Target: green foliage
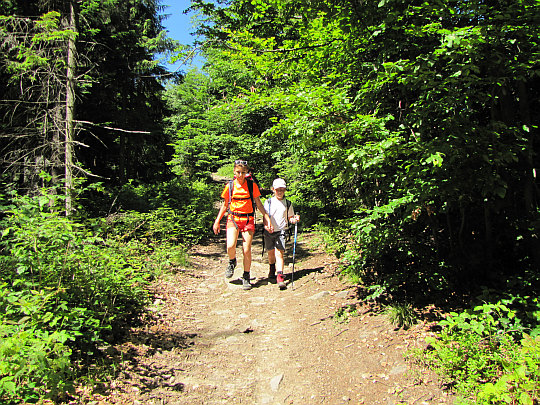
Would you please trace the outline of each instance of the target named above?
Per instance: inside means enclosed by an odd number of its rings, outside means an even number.
[[[61,325],[67,323],[69,317],[75,318],[80,311],[76,309],[69,313],[63,302],[63,308],[56,308],[50,303],[55,301],[54,293],[45,293],[45,291],[27,290],[13,291],[6,282],[0,288],[0,398],[13,400],[20,399],[26,402],[34,402],[41,397],[55,398],[72,387],[70,383],[72,376],[69,342],[75,340],[76,334],[62,329]]]
[[[14,57],[6,61],[6,71],[12,75],[12,80],[17,80],[17,77],[22,74],[29,74],[32,81],[37,80],[39,68],[45,68],[51,64],[55,64],[59,67],[65,67],[65,61],[61,58],[51,60],[50,56],[54,54],[54,51],[50,53],[42,50],[51,44],[56,44],[64,41],[75,34],[69,30],[61,30],[59,27],[59,20],[61,16],[57,11],[51,11],[40,16],[34,23],[33,33],[28,32],[26,41],[11,44],[10,54]],[[0,15],[0,36],[7,40],[15,26],[21,28],[22,23],[14,16]],[[56,49],[56,53],[60,54],[60,49]]]
[[[195,70],[188,72],[183,82],[174,86],[169,86],[165,95],[166,102],[173,114],[166,119],[167,126],[166,131],[174,140],[175,153],[171,163],[174,173],[181,175],[186,174],[197,177],[206,177],[239,158],[246,159],[255,170],[262,185],[269,185],[277,171],[271,169],[274,164],[273,153],[277,148],[277,144],[261,137],[265,130],[272,126],[276,113],[272,108],[261,103],[252,103],[251,96],[254,89],[253,84],[255,80],[245,66],[235,64],[223,55],[216,53],[209,53],[208,71],[204,74]]]
[[[417,316],[414,309],[410,303],[397,303],[388,306],[384,312],[388,317],[391,323],[397,328],[408,329],[417,322]]]
[[[339,258],[343,252],[345,247],[346,239],[343,234],[347,230],[342,226],[337,223],[327,224],[320,222],[314,225],[313,227],[317,235],[317,246],[322,246],[327,252],[332,254]]]
[[[432,349],[426,353],[416,353],[417,357],[436,370],[465,397],[473,399],[475,403],[491,404],[508,403],[530,403],[539,394],[540,358],[538,354],[540,341],[524,332],[523,323],[515,310],[500,302],[494,304],[485,303],[474,308],[460,313],[451,312],[439,325],[443,328],[436,338],[426,339]]]
[[[478,394],[478,403],[487,404],[500,404],[517,403],[527,405],[533,405],[540,396],[540,337],[533,338],[525,334],[520,346],[518,347],[512,362],[504,362],[503,365],[504,370],[503,374],[495,383],[489,382],[482,386]]]
[[[235,80],[220,82],[228,96],[212,104],[216,110],[228,111],[234,118],[264,108],[273,112],[260,136],[272,148],[266,154],[273,159],[268,170],[283,176],[291,183],[291,193],[311,216],[331,223],[346,217],[351,229],[344,256],[347,273],[388,294],[420,292],[426,297],[458,288],[475,288],[484,283],[495,285],[517,269],[524,274],[540,265],[538,239],[539,210],[533,168],[538,166],[538,118],[531,113],[538,102],[537,55],[540,48],[538,24],[533,24],[539,11],[539,3],[531,1],[489,4],[475,1],[423,3],[380,1],[357,7],[352,3],[319,3],[241,0],[217,7],[198,0],[193,6],[207,13],[214,24],[202,24],[199,31],[212,42],[210,62],[226,60]],[[231,83],[241,83],[236,90]]]
[[[137,318],[149,301],[147,286],[155,267],[141,258],[147,247],[136,241],[125,242],[115,239],[100,237],[58,213],[56,203],[61,200],[54,194],[44,192],[36,197],[15,197],[12,204],[6,204],[2,226],[0,272],[3,283],[0,287],[0,333],[2,337],[0,348],[0,398],[34,400],[39,397],[55,398],[62,395],[71,385],[72,377],[76,374],[73,365],[74,357],[85,358],[92,355],[103,341],[113,340],[119,329]]]
[[[217,187],[200,180],[190,180],[186,178],[179,177],[174,180],[156,184],[146,184],[136,185],[129,183],[123,186],[119,192],[115,202],[121,210],[117,214],[111,215],[105,220],[98,221],[100,232],[110,237],[114,236],[124,240],[136,239],[154,243],[159,242],[174,242],[186,245],[197,242],[209,234],[215,215],[213,206],[214,197],[217,193]]]
[[[225,177],[231,179],[229,178],[233,178],[234,174],[233,172],[234,170],[233,166],[229,163],[222,166],[216,171],[216,174],[219,176]]]
[[[358,316],[358,311],[356,305],[346,305],[348,306],[343,306],[337,309],[333,316],[334,321],[341,324],[343,323],[347,323],[350,321],[350,317],[357,316]]]
[[[26,279],[30,284],[25,288],[59,288],[57,300],[64,300],[71,304],[82,303],[94,312],[86,315],[94,318],[85,322],[82,318],[75,328],[79,328],[85,323],[99,329],[109,329],[118,316],[129,318],[133,310],[137,311],[137,305],[132,308],[132,304],[145,302],[145,292],[143,287],[147,278],[143,265],[133,253],[137,248],[136,244],[122,243],[110,239],[106,240],[86,232],[82,226],[67,219],[49,207],[50,202],[54,208],[54,195],[44,194],[37,198],[20,197],[17,201],[17,208],[10,211],[6,221],[7,228],[4,232],[5,254],[2,258],[2,276],[6,280]]]

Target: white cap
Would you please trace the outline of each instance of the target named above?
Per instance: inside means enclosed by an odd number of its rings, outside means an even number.
[[[272,187],[275,189],[280,188],[286,188],[286,184],[284,180],[280,178],[274,179]]]

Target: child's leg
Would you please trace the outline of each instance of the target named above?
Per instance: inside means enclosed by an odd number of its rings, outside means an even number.
[[[253,231],[244,231],[246,232],[242,232],[243,242],[243,257],[244,273],[249,273],[250,271],[252,258],[251,253],[252,242],[254,233]]]
[[[267,250],[268,257],[268,261],[270,265],[274,264],[276,263],[276,259],[275,250],[274,248]]]
[[[280,249],[276,248],[275,250],[276,262],[276,268],[277,272],[276,279],[280,290],[286,289],[286,286],[284,277],[283,273],[284,269],[284,251]]]
[[[269,267],[268,279],[275,279],[276,275],[276,261],[274,249],[275,245],[275,239],[273,235],[265,231],[263,235],[264,235],[264,245],[267,250]]]
[[[229,262],[226,268],[225,273],[225,278],[231,278],[234,274],[234,270],[237,264],[236,257],[236,246],[238,235],[238,229],[233,226],[226,229],[227,235],[227,253],[229,258]]]
[[[229,260],[231,260],[235,259],[236,255],[236,246],[239,232],[237,228],[233,226],[234,227],[228,227],[226,231],[227,231],[227,255],[228,253]]]
[[[276,248],[277,249],[274,249],[275,252],[274,257],[275,255],[275,260],[277,273],[283,273],[284,269],[284,251]]]

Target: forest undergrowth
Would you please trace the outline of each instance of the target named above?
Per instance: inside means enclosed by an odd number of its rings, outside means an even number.
[[[203,230],[212,214],[212,207],[205,204],[208,187],[194,182],[189,191],[179,182],[143,190],[127,186],[118,191],[120,201],[133,209],[95,219],[82,217],[66,218],[62,210],[64,199],[52,190],[44,190],[37,196],[4,195],[2,200],[0,275],[0,397],[3,403],[34,403],[48,398],[60,402],[70,397],[76,384],[89,384],[104,371],[104,350],[123,335],[125,328],[144,315],[151,300],[150,284],[172,266],[187,262],[187,246],[198,241],[204,234]]]
[[[113,365],[105,361],[107,348],[119,338],[134,319],[143,319],[151,299],[150,284],[170,269],[188,261],[186,247],[198,241],[192,234],[181,234],[186,217],[164,207],[121,213],[99,220],[67,218],[56,208],[63,198],[44,190],[40,195],[33,197],[10,196],[3,201],[0,307],[1,340],[0,347],[0,397],[5,403],[37,402],[48,399],[60,402],[71,398],[77,385],[90,384]],[[540,314],[537,296],[530,295],[534,288],[523,280],[515,280],[515,286],[503,294],[484,288],[475,296],[454,291],[446,301],[437,298],[449,294],[448,290],[439,290],[430,304],[444,314],[435,327],[436,337],[429,341],[428,349],[407,353],[410,359],[438,372],[446,384],[461,395],[463,403],[501,404],[506,403],[538,404],[540,373],[540,342],[538,320]],[[427,303],[425,294],[412,294],[404,284],[397,290],[395,285],[374,282],[374,274],[351,273],[344,238],[337,238],[338,228],[317,226],[322,243],[332,254],[339,257],[343,274],[358,285],[362,300],[375,311],[384,311],[397,328],[408,328],[424,316]],[[193,206],[186,203],[184,215],[192,211],[193,224],[198,220],[202,229],[213,220],[212,208],[201,204],[193,213]],[[172,186],[160,195],[159,201],[189,201],[173,197],[182,190]],[[125,190],[132,204],[137,190]],[[209,190],[201,186],[194,193],[206,194]],[[351,314],[335,313],[336,319]]]
[[[339,234],[346,234],[346,230],[335,227],[320,226],[319,230],[328,249],[340,258],[343,275],[359,285],[363,298],[387,314],[390,320],[398,327],[407,328],[426,315],[425,309],[431,307],[437,308],[438,320],[432,327],[436,335],[427,339],[428,348],[416,349],[407,353],[409,359],[437,372],[446,386],[458,394],[458,404],[537,404],[540,400],[540,306],[536,292],[538,284],[534,272],[522,277],[510,277],[504,287],[490,288],[485,285],[469,283],[459,288],[448,286],[435,285],[428,279],[418,282],[407,275],[408,270],[391,267],[394,274],[383,273],[379,274],[372,268],[365,266],[361,272],[351,261],[351,257],[360,253],[355,249],[348,249],[347,245],[352,238],[337,238]],[[445,275],[439,275],[442,281]]]

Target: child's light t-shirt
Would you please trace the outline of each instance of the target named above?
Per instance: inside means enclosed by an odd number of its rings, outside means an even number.
[[[287,214],[286,199],[279,200],[274,196],[264,202],[264,207],[269,215],[275,232],[289,229],[288,228],[288,223],[287,218],[294,215],[294,208],[290,205]]]

